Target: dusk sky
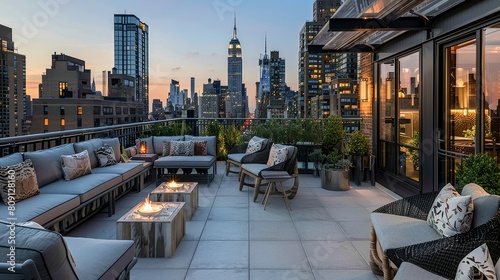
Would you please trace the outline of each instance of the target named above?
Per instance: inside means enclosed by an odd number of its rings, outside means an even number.
[[[208,78],[220,79],[223,85],[227,85],[227,48],[232,35],[234,14],[236,14],[238,37],[242,45],[243,67],[243,79],[248,91],[251,113],[255,107],[255,84],[259,79],[259,68],[258,61],[264,50],[264,34],[267,32],[268,52],[277,50],[286,61],[286,83],[293,91],[298,89],[298,53],[299,33],[305,22],[312,20],[312,7],[314,0],[146,0],[141,1],[135,0],[78,1],[74,0],[30,0],[10,1],[2,0],[2,14],[0,23],[13,29],[14,42],[19,53],[27,56],[27,93],[34,98],[38,98],[38,85],[41,81],[41,76],[51,65],[51,56],[54,52],[63,53],[84,60],[87,68],[92,70],[92,75],[95,79],[97,90],[102,90],[102,70],[110,71],[114,65],[113,14],[134,14],[149,26],[149,44],[150,102],[155,98],[161,99],[164,104],[168,95],[170,80],[174,79],[180,82],[181,89],[190,89],[190,77],[196,77],[196,92],[201,93],[203,83],[207,83]]]

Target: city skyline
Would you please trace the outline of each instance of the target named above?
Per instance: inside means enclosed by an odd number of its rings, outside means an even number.
[[[283,57],[292,62],[287,64],[287,84],[297,91],[297,67],[298,55],[298,42],[299,32],[305,21],[312,21],[312,8],[313,0],[305,1],[295,0],[291,1],[279,0],[270,2],[222,0],[206,1],[198,0],[188,1],[151,1],[146,5],[138,7],[138,1],[108,1],[101,3],[94,1],[79,2],[72,0],[43,0],[35,3],[24,1],[5,7],[1,24],[12,28],[16,49],[27,57],[27,93],[34,98],[38,98],[38,85],[45,70],[51,63],[51,56],[54,52],[63,53],[84,60],[88,69],[92,69],[92,77],[96,80],[97,90],[102,90],[102,70],[110,71],[114,65],[113,56],[113,14],[134,14],[149,25],[150,31],[150,99],[150,104],[153,99],[167,100],[171,79],[179,80],[182,89],[190,89],[190,77],[196,77],[196,92],[201,93],[202,85],[209,79],[220,79],[223,84],[227,84],[227,41],[232,35],[234,13],[238,19],[238,38],[245,47],[243,51],[243,81],[247,86],[251,113],[255,108],[255,88],[250,86],[259,80],[259,68],[258,61],[264,50],[264,34],[267,33],[268,50],[279,50]]]

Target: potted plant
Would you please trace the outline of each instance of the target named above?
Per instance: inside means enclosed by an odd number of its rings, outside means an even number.
[[[488,154],[484,153],[477,154],[474,154],[460,162],[456,171],[456,181],[457,189],[461,190],[467,183],[475,183],[484,188],[484,190],[491,194],[500,195],[500,167],[498,164],[496,159]]]
[[[321,183],[321,187],[328,190],[349,190],[349,168],[351,165],[351,161],[345,158],[345,149],[342,149],[342,144],[346,133],[343,128],[342,120],[340,116],[330,116],[327,120],[323,128],[322,148],[320,153],[316,152],[311,156],[315,159],[320,169]]]
[[[350,136],[348,145],[349,153],[353,158],[355,163],[355,176],[354,174],[356,184],[359,186],[361,181],[360,177],[362,173],[364,162],[364,158],[362,157],[369,155],[370,146],[369,139],[360,131],[354,131]]]
[[[411,149],[410,154],[410,158],[413,164],[414,171],[420,170],[419,169],[420,161],[419,154],[420,156],[418,148],[419,146],[419,136],[418,132],[415,132],[412,137],[410,144],[415,147],[417,148],[415,149]]]

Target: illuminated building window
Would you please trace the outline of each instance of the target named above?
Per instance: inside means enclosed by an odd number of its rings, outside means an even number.
[[[65,126],[65,119],[63,118],[60,119],[60,124],[61,126]]]
[[[47,126],[48,126],[49,122],[48,118],[44,118],[44,125]]]
[[[59,82],[59,97],[64,97],[65,91],[66,91],[68,87],[68,83],[66,82]]]
[[[77,113],[78,115],[82,115],[83,110],[82,106],[77,106]]]

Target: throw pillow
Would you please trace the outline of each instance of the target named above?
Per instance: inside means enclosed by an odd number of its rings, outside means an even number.
[[[171,141],[171,148],[170,155],[173,156],[193,156],[194,154],[194,141]]]
[[[286,161],[287,157],[288,151],[286,147],[280,148],[274,144],[273,144],[270,151],[269,157],[267,163],[268,166],[271,166],[276,165],[282,162]]]
[[[451,184],[447,184],[440,192],[434,201],[430,211],[428,215],[427,222],[440,234],[447,237],[466,232],[471,228],[473,213],[473,205],[471,197],[469,195],[465,196],[460,196],[459,194]]]
[[[71,155],[61,155],[61,162],[64,178],[67,181],[80,177],[87,174],[91,174],[91,168],[89,156],[87,150],[85,150],[80,153],[75,154]]]
[[[121,153],[120,158],[121,156],[121,161],[125,163],[129,162],[130,160],[129,156],[128,156],[124,147],[125,146],[121,146]]]
[[[9,166],[0,166],[0,192],[3,202],[8,206],[9,201],[18,202],[35,195],[40,194],[35,171],[32,165],[31,159],[27,159],[23,162]]]
[[[262,147],[264,140],[262,139],[258,140],[254,140],[254,138],[253,138],[249,141],[245,154],[251,154],[259,151],[263,148]]]
[[[194,155],[198,155],[205,156],[207,155],[207,140],[203,140],[201,141],[194,141]]]
[[[163,140],[163,145],[162,156],[168,156],[170,155],[171,147],[171,141],[169,141],[165,140],[164,142]]]
[[[110,145],[106,144],[104,146],[99,148],[95,150],[95,153],[101,167],[109,166],[112,165],[117,164],[116,159],[115,161],[115,156],[113,148]]]
[[[484,279],[496,279],[495,271],[495,267],[489,253],[489,251],[486,243],[483,244],[475,249],[462,259],[458,267],[457,273],[454,280]]]

